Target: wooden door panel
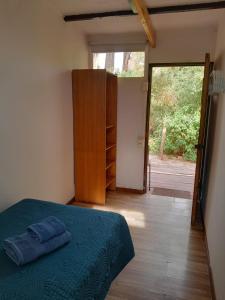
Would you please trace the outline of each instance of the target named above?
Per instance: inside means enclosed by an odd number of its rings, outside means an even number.
[[[195,225],[197,217],[199,203],[200,195],[200,191],[202,178],[201,173],[202,175],[201,169],[202,171],[204,153],[205,149],[206,129],[207,117],[207,113],[209,102],[209,97],[208,92],[209,88],[210,66],[210,54],[206,54],[205,59],[205,66],[203,83],[202,96],[201,105],[201,109],[200,126],[198,143],[196,146],[197,153],[196,168],[196,169],[193,198],[192,215],[192,225]]]
[[[103,70],[73,70],[73,96],[74,118],[74,147],[75,153],[74,157],[75,181],[75,188],[76,200],[83,202],[87,202],[101,204],[105,204],[105,189],[106,181],[105,174],[106,160],[105,156],[106,140],[106,133],[105,129],[106,123],[106,72]]]

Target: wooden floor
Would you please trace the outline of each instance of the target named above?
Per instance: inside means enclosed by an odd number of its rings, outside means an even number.
[[[176,159],[171,159],[165,158],[164,160],[160,160],[158,156],[153,156],[151,155],[149,160],[150,162],[150,186],[154,195],[154,188],[158,195],[157,189],[181,191],[189,198],[192,199],[193,190],[194,186],[195,168],[195,163],[185,161]],[[170,193],[162,193],[166,195],[170,197]]]
[[[90,206],[97,209],[114,211],[124,215],[129,225],[133,240],[136,254],[135,257],[114,281],[106,299],[109,300],[197,300],[207,300],[211,299],[209,276],[203,232],[193,231],[190,228],[191,204],[190,200],[148,195],[139,195],[111,192],[108,195],[107,204],[105,207],[97,206]]]

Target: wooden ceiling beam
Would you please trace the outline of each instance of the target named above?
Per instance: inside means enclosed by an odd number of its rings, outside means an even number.
[[[143,27],[146,34],[151,47],[154,48],[156,47],[156,38],[155,33],[151,19],[148,12],[148,9],[144,1],[145,0],[132,0],[135,10],[139,16],[141,22]]]

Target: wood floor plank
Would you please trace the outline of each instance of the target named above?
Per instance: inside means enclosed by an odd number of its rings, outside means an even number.
[[[191,230],[190,224],[191,216],[191,203],[190,199],[185,199],[157,196],[149,194],[143,195],[126,194],[124,193],[110,192],[107,198],[107,202],[106,206],[87,205],[75,204],[102,210],[113,211],[122,214],[126,219],[129,226],[134,244],[136,256],[120,274],[114,281],[106,299],[109,300],[211,300],[211,293],[207,258],[204,240],[204,236],[203,232]]]

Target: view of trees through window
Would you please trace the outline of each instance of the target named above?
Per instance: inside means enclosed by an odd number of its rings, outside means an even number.
[[[197,144],[199,131],[202,85],[204,71],[204,67],[192,66],[194,67],[157,67],[153,68],[151,105],[150,128],[150,139],[149,141],[150,153],[155,154],[159,154],[163,144],[163,150],[164,154],[183,158],[185,160],[196,161],[196,155],[195,144]]]
[[[112,52],[108,53],[93,53],[93,68],[96,69],[105,69],[110,72],[116,74],[120,77],[142,77],[144,76],[145,54],[144,52]]]

